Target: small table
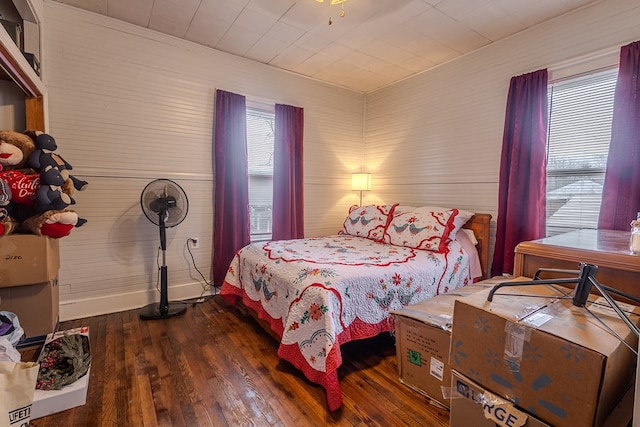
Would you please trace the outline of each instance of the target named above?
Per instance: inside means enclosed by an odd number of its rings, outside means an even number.
[[[598,271],[595,276],[596,280],[602,284],[640,298],[640,255],[632,255],[629,248],[630,238],[630,232],[607,230],[601,230],[583,229],[542,239],[520,243],[515,249],[514,270],[514,277],[524,276],[532,278],[538,268],[545,268],[579,270],[579,263],[584,262],[598,266]]]

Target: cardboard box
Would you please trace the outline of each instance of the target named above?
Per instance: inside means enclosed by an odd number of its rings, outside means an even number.
[[[11,287],[47,282],[57,277],[60,264],[59,257],[59,244],[58,239],[33,235],[11,234],[0,238],[0,288]]]
[[[27,341],[43,341],[47,334],[54,332],[57,327],[59,312],[59,288],[57,278],[47,282],[23,286],[4,288],[0,288],[0,310],[12,312],[17,315],[21,326],[24,329]]]
[[[477,384],[454,370],[451,377],[451,388],[450,427],[540,427],[549,427],[549,425],[497,395]]]
[[[555,426],[600,426],[624,393],[633,376],[635,365],[635,354],[606,328],[610,328],[632,348],[637,348],[637,339],[624,322],[610,309],[600,308],[595,304],[589,304],[589,310],[598,317],[589,314],[585,308],[573,306],[570,292],[567,288],[539,285],[502,288],[494,297],[492,302],[487,301],[489,291],[482,291],[455,301],[451,359],[452,368],[466,375],[484,387],[517,404],[540,419]],[[640,313],[639,307],[627,306],[629,310]],[[634,314],[631,321],[638,322],[640,318]],[[590,300],[603,299],[592,294]]]
[[[466,287],[455,289],[448,293],[436,296],[420,303],[408,306],[393,312],[396,338],[396,352],[399,378],[400,382],[448,408],[449,402],[441,387],[449,388],[451,376],[449,362],[451,325],[453,317],[453,309],[455,300],[489,287],[498,282],[487,280]]]
[[[31,413],[32,420],[73,408],[84,405],[86,400],[90,374],[90,368],[87,373],[75,382],[59,390],[53,390],[47,391],[35,389]],[[53,334],[48,334],[45,344],[65,334],[76,333],[89,336],[89,327],[83,327],[70,330],[57,332]]]

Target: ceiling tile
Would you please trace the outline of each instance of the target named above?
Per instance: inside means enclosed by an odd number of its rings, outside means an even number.
[[[109,0],[108,7],[108,14],[110,17],[144,27],[148,27],[154,0],[139,0],[135,2],[131,2],[130,0]]]
[[[295,45],[291,45],[283,51],[275,58],[269,62],[269,64],[289,70],[292,70],[313,55],[314,55],[314,52]]]
[[[252,46],[256,44],[258,40],[262,37],[262,34],[253,32],[235,25],[232,25],[215,47],[223,51],[230,53],[238,54],[242,56],[251,49]]]
[[[366,92],[420,72],[555,17],[601,0],[349,0],[341,5],[331,5],[328,0],[322,3],[312,0],[53,0],[62,3],[185,39],[230,53],[359,91]],[[345,17],[339,17],[344,5]]]
[[[194,18],[189,27],[185,36],[185,39],[207,46],[213,47],[217,46],[221,39],[227,32],[232,24],[204,14],[197,14]]]
[[[108,9],[108,0],[58,0],[59,2],[67,5],[72,6],[104,15],[107,15]]]
[[[274,39],[267,37],[262,37],[246,52],[246,57],[262,63],[268,63],[271,61],[290,44]]]

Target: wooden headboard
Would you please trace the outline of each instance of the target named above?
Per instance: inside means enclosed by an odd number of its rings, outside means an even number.
[[[478,242],[477,247],[478,252],[482,269],[482,275],[481,279],[484,279],[488,278],[490,273],[488,269],[489,263],[490,224],[492,216],[493,215],[485,213],[477,213],[471,217],[463,227],[472,230]]]

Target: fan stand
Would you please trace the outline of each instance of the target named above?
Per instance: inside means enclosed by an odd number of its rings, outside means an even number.
[[[167,216],[167,210],[163,210],[158,213],[159,218],[160,238],[162,253],[162,266],[160,267],[161,283],[160,290],[161,296],[159,304],[157,303],[150,304],[141,308],[139,314],[140,318],[144,320],[149,320],[164,319],[181,315],[185,313],[187,308],[183,303],[169,303],[168,296],[166,256],[166,235],[165,216]]]

